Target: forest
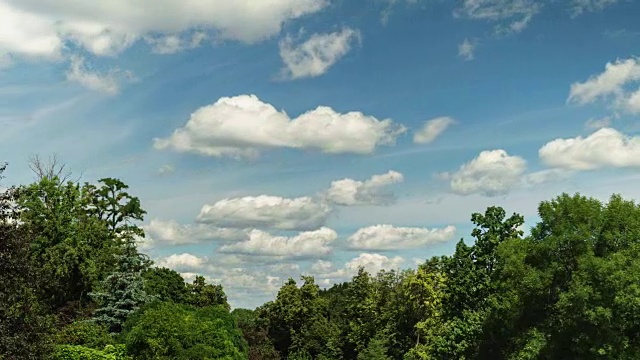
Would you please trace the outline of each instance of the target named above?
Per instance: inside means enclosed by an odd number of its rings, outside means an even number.
[[[188,284],[177,271],[158,267],[135,244],[145,233],[139,225],[146,213],[141,203],[122,180],[107,177],[94,183],[81,183],[53,166],[38,164],[34,183],[1,189],[0,202],[0,359],[249,359],[253,360],[300,359],[412,360],[427,359],[640,359],[640,204],[615,194],[606,203],[580,194],[563,194],[538,204],[539,222],[523,233],[524,218],[499,207],[488,207],[484,213],[470,214],[474,229],[467,240],[459,240],[453,254],[426,259],[415,269],[371,274],[362,269],[349,281],[323,289],[309,276],[285,281],[274,299],[254,309],[230,309],[223,287],[198,276]],[[10,176],[10,167],[0,165],[0,176]]]

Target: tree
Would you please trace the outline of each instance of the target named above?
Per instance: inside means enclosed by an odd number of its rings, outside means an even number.
[[[280,355],[275,349],[271,340],[269,339],[267,325],[264,320],[260,319],[254,311],[246,309],[234,309],[232,315],[236,318],[239,329],[242,331],[243,337],[248,342],[248,360],[280,360]]]
[[[19,187],[16,200],[21,210],[20,220],[33,231],[34,235],[30,251],[31,260],[37,265],[38,276],[42,278],[43,287],[40,294],[47,305],[53,309],[57,309],[71,302],[84,302],[95,284],[106,276],[113,268],[113,254],[118,251],[118,246],[109,234],[103,221],[87,215],[82,197],[82,190],[78,185],[71,182],[64,184],[56,177],[52,178],[45,177],[37,183]]]
[[[24,224],[19,223],[19,209],[15,206],[17,193],[14,188],[0,193],[0,285],[0,340],[0,358],[15,359],[43,359],[49,352],[49,337],[52,321],[38,301],[36,289],[39,285],[39,279],[29,256],[30,247],[34,237],[32,230]]]
[[[188,293],[187,298],[188,303],[194,306],[201,307],[213,306],[220,305],[227,309],[231,309],[227,301],[227,297],[223,290],[223,286],[219,285],[206,284],[206,280],[203,276],[197,275],[193,283],[187,285],[187,289]]]
[[[172,269],[155,267],[152,267],[142,273],[144,280],[144,289],[146,293],[155,297],[161,301],[171,301],[177,303],[187,303],[189,299],[189,290],[185,281],[179,273]]]
[[[98,181],[102,185],[98,187],[87,183],[85,186],[85,196],[90,213],[100,219],[105,221],[110,231],[119,237],[134,236],[144,236],[142,229],[130,222],[135,220],[142,221],[146,212],[141,206],[139,198],[133,196],[124,190],[130,187],[120,180],[112,178],[103,178]]]
[[[90,294],[100,307],[95,312],[94,318],[97,322],[106,326],[111,333],[120,333],[123,325],[128,318],[141,307],[155,299],[144,291],[144,281],[142,274],[146,267],[145,262],[142,255],[138,254],[133,243],[129,242],[123,255],[118,256],[117,269],[102,282],[99,291]]]
[[[201,308],[172,303],[157,303],[145,309],[145,311],[133,317],[127,322],[123,336],[129,354],[138,359],[176,359],[180,360],[203,359],[217,359],[242,360],[247,358],[247,346],[233,316],[224,308],[220,306],[213,306]]]

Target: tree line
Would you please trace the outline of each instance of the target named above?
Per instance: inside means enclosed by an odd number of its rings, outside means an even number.
[[[369,273],[362,268],[348,281],[323,289],[309,275],[283,284],[274,300],[253,309],[231,309],[221,285],[209,284],[199,275],[189,284],[174,270],[156,267],[148,257],[138,251],[135,240],[145,234],[136,224],[146,215],[138,198],[129,194],[127,185],[118,179],[104,178],[93,184],[77,182],[45,170],[35,183],[6,189],[0,196],[0,284],[0,359],[164,359],[339,360],[498,359],[640,359],[640,205],[614,194],[606,203],[578,194],[563,194],[538,205],[539,220],[524,237],[524,218],[496,206],[470,216],[474,227],[470,244],[460,239],[453,254],[429,258],[415,269]]]

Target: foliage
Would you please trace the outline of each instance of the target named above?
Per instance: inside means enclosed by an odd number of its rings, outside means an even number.
[[[221,305],[228,310],[230,309],[226,296],[221,285],[206,284],[205,277],[197,275],[193,283],[187,285],[187,303],[197,307],[204,307]]]
[[[145,304],[154,300],[155,298],[147,294],[144,290],[144,280],[142,276],[143,271],[146,270],[146,263],[141,255],[137,251],[131,242],[127,246],[123,255],[118,256],[117,269],[104,280],[101,285],[99,291],[90,294],[100,306],[95,312],[94,318],[97,322],[106,326],[111,333],[119,333],[128,317]]]
[[[160,358],[183,359],[246,359],[247,346],[233,316],[222,306],[198,308],[174,303],[158,303],[147,308],[143,313],[133,317],[127,322],[123,336],[128,352],[137,359],[156,359]]]
[[[10,189],[0,194],[0,285],[0,340],[0,358],[14,358],[35,359],[42,358],[49,350],[49,335],[51,327],[51,320],[40,303],[32,286],[39,286],[38,278],[29,256],[30,247],[35,235],[27,225],[17,223],[19,218],[15,205],[17,193],[15,189]]]
[[[143,272],[144,284],[144,289],[146,293],[153,296],[161,301],[169,301],[177,303],[187,303],[189,296],[189,288],[180,274],[174,270],[166,268],[152,267]]]
[[[55,336],[55,341],[57,344],[80,345],[95,349],[101,349],[108,345],[112,345],[115,341],[109,334],[106,328],[92,321],[79,321],[67,325],[60,329]]]
[[[280,360],[280,355],[275,349],[271,340],[268,335],[267,324],[261,319],[257,315],[256,311],[245,309],[234,309],[232,313],[236,320],[239,328],[242,332],[243,337],[249,345],[248,350],[248,360],[260,360],[264,359],[273,360]]]
[[[52,357],[55,360],[130,360],[131,358],[126,355],[126,348],[122,345],[106,345],[103,350],[99,350],[78,345],[58,345]]]

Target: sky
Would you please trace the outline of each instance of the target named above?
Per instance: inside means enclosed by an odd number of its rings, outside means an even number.
[[[526,217],[525,232],[537,222],[537,205],[562,193],[579,193],[606,201],[613,192],[633,200],[640,196],[640,157],[640,0],[242,0],[98,0],[90,1],[0,0],[0,161],[9,162],[3,185],[31,183],[34,178],[27,161],[36,154],[45,159],[56,155],[83,181],[95,182],[102,177],[120,178],[147,211],[139,247],[159,265],[172,268],[191,281],[197,273],[224,287],[232,307],[255,307],[273,298],[285,280],[311,274],[322,287],[348,280],[362,265],[369,271],[412,268],[432,256],[451,254],[460,238],[471,244],[471,214],[495,205]]]

